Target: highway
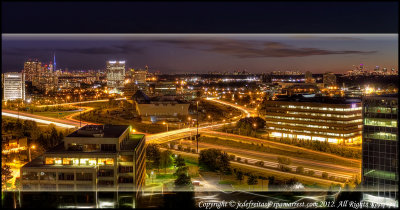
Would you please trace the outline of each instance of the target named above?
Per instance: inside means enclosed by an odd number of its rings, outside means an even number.
[[[76,102],[64,103],[58,104],[44,105],[40,105],[36,107],[48,107],[57,106],[70,105],[74,105],[88,103],[104,102],[108,102],[110,100],[108,99],[102,99],[100,100],[96,100],[86,101]],[[126,98],[118,98],[116,99],[112,99],[115,100],[126,100]]]
[[[323,162],[312,160],[298,158],[294,158],[290,157],[292,163],[288,166],[294,171],[296,171],[297,166],[303,166],[305,171],[312,170],[314,171],[316,175],[321,176],[323,172],[327,172],[329,176],[333,176],[348,179],[352,178],[354,174],[360,173],[360,169],[353,167],[346,167],[339,165],[331,164],[327,164]],[[212,144],[207,143],[199,142],[199,149],[203,149],[212,148],[219,149],[230,154],[234,154],[236,157],[240,157],[242,160],[247,159],[249,163],[253,164],[259,161],[264,161],[264,166],[268,166],[274,168],[278,168],[277,158],[284,155],[274,154],[254,151],[252,150],[246,150],[238,148],[223,146]],[[187,140],[182,140],[182,144],[189,146],[193,148],[196,146],[195,142]]]
[[[309,183],[313,183],[324,184],[325,186],[329,186],[333,183],[335,184],[339,184],[343,185],[343,183],[324,179],[320,178],[303,175],[295,174],[267,168],[241,163],[235,161],[231,161],[231,165],[233,166],[250,169],[253,170],[266,173],[270,175],[278,176],[291,177],[296,177],[300,180],[301,180],[305,181]],[[197,158],[198,154],[189,153],[175,150],[173,150],[173,153],[178,154],[180,154],[184,156],[188,156]],[[160,149],[164,150],[166,149],[162,148]]]

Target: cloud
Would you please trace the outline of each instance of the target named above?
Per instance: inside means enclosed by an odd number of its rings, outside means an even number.
[[[218,53],[237,57],[241,58],[245,58],[288,57],[302,57],[318,55],[347,54],[369,54],[377,52],[375,51],[368,51],[346,50],[330,50],[315,48],[304,48],[292,46],[286,44],[281,42],[267,41],[250,41],[234,40],[220,39],[206,40],[158,40],[159,43],[173,44],[183,48],[190,49],[197,49],[205,51]]]
[[[54,52],[60,53],[58,52],[73,53],[91,55],[102,55],[119,54],[124,55],[134,53],[142,53],[144,49],[143,47],[139,47],[131,44],[132,43],[126,43],[128,44],[123,44],[110,46],[100,47],[86,47],[76,48],[78,47],[70,48],[34,48],[13,48],[2,53],[9,55],[20,55],[37,53],[46,52]]]

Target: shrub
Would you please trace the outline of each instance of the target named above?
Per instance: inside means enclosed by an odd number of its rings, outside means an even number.
[[[234,156],[233,154],[229,156],[229,160],[234,161],[235,159],[235,154]]]
[[[300,166],[299,165],[296,169],[296,173],[302,174],[303,172],[304,174],[304,167]]]
[[[312,176],[316,173],[312,170],[308,170],[308,173],[306,173],[310,176]]]
[[[196,149],[193,148],[191,151],[192,153],[196,153]]]
[[[183,148],[181,144],[178,145],[178,150],[182,151]]]
[[[237,157],[236,159],[239,163],[241,161],[241,157]]]
[[[327,179],[328,177],[328,173],[327,172],[323,172],[322,174],[322,178]]]

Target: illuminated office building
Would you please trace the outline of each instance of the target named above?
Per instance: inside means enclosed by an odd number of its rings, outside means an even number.
[[[266,101],[262,110],[265,118],[270,137],[281,139],[304,140],[320,141],[332,143],[338,143],[342,144],[349,143],[361,143],[362,116],[360,100],[354,99],[350,100],[313,96],[316,94],[309,94],[307,95],[296,95],[291,97],[283,96],[273,101]]]
[[[323,75],[323,81],[324,87],[327,87],[336,86],[336,76],[335,74],[331,72],[328,72]]]
[[[37,77],[38,77],[42,70],[42,63],[37,60],[29,60],[24,63],[24,68],[23,72],[25,75],[25,80],[28,81],[32,81]]]
[[[24,73],[11,72],[9,73],[4,73],[3,76],[3,100],[8,101],[6,100],[11,100],[20,99],[25,100],[25,82]]]
[[[383,204],[394,207],[398,207],[398,127],[397,123],[398,119],[398,95],[375,96],[363,97],[363,133],[362,156],[362,174],[363,200],[374,203]]]
[[[110,192],[135,192],[137,197],[142,191],[143,186],[145,182],[145,136],[141,134],[132,134],[132,129],[127,125],[87,125],[65,137],[63,143],[48,151],[42,156],[33,160],[22,167],[20,172],[22,176],[21,183],[23,191],[64,191],[68,192],[77,191]]]
[[[110,89],[121,89],[124,87],[125,73],[125,61],[108,61],[107,64],[107,87]]]

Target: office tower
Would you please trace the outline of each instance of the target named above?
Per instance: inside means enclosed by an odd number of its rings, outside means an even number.
[[[148,72],[147,68],[146,70],[140,70],[142,69],[136,70],[132,69],[133,71],[133,80],[135,84],[145,84],[146,82],[146,77],[148,73]]]
[[[362,175],[363,197],[364,201],[398,207],[398,127],[397,123],[398,117],[398,94],[392,94],[394,95],[376,96],[363,97],[363,132],[362,155]]]
[[[3,100],[8,101],[6,100],[11,100],[20,99],[25,100],[25,82],[24,73],[11,72],[9,73],[4,73],[3,76]]]
[[[25,75],[25,80],[28,81],[32,81],[36,78],[38,77],[42,70],[42,63],[37,60],[29,60],[24,63],[24,68],[23,72]]]
[[[125,61],[107,61],[107,85],[109,89],[114,89],[114,90],[118,89],[122,89],[124,87],[125,73]]]
[[[323,77],[323,82],[325,87],[334,86],[336,86],[336,76],[335,74],[331,72],[328,72],[324,74]]]
[[[305,74],[305,83],[315,83],[315,79],[312,77],[312,73],[309,71],[308,70]]]
[[[319,141],[341,144],[357,143],[361,143],[361,128],[362,124],[361,101],[356,99],[348,100],[341,98],[318,97],[313,94],[302,95],[296,95],[291,97],[283,96],[275,100],[264,101],[264,107],[261,111],[265,118],[270,137],[278,139],[304,140]]]

